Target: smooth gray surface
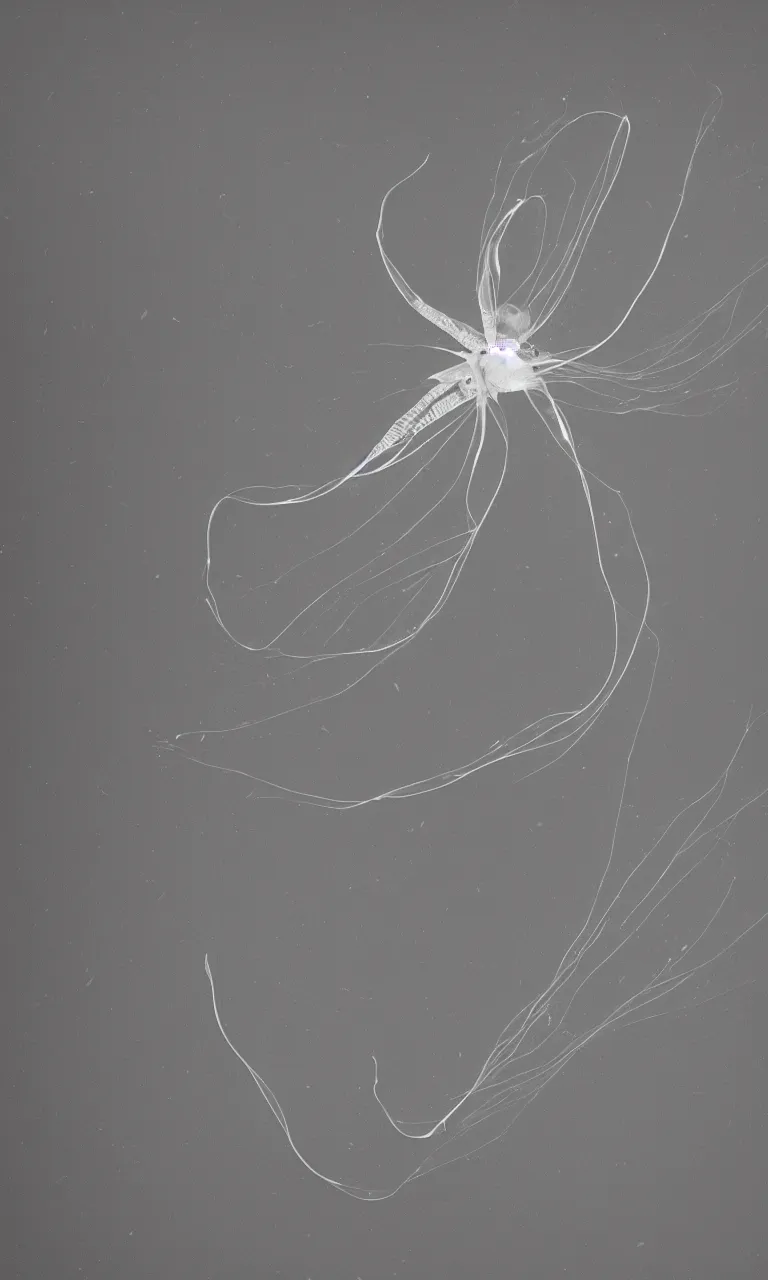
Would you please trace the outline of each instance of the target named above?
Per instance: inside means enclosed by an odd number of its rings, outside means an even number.
[[[605,1036],[581,1053],[494,1148],[412,1184],[385,1204],[361,1204],[328,1189],[304,1171],[214,1023],[202,957],[209,952],[229,1034],[277,1092],[307,1157],[334,1176],[375,1184],[403,1177],[418,1160],[386,1130],[370,1096],[372,1051],[395,1114],[426,1118],[467,1085],[506,1020],[543,984],[590,901],[608,841],[632,698],[563,763],[511,791],[503,764],[433,796],[339,813],[258,802],[243,782],[156,752],[152,744],[184,729],[254,713],[258,675],[214,627],[201,589],[205,518],[216,497],[239,484],[321,480],[355,464],[439,364],[433,353],[368,346],[436,340],[389,285],[372,239],[382,193],[431,151],[430,168],[393,203],[387,234],[391,255],[434,304],[474,323],[473,270],[488,186],[502,146],[569,109],[626,109],[635,128],[623,172],[596,236],[613,251],[613,271],[578,278],[574,322],[598,333],[653,255],[714,81],[726,105],[699,158],[685,212],[626,354],[715,300],[766,250],[765,17],[756,5],[187,5],[146,5],[21,5],[2,17],[5,134],[2,198],[5,317],[4,537],[8,754],[4,869],[6,1189],[0,1268],[7,1277],[280,1277],[343,1280],[436,1276],[753,1278],[765,1274],[767,934],[758,930],[724,973],[732,992],[696,1011]],[[641,841],[714,780],[733,749],[751,704],[766,706],[765,331],[736,350],[727,369],[743,378],[738,395],[711,419],[572,416],[584,461],[626,494],[648,562],[663,659],[637,762],[633,809]],[[554,674],[575,699],[592,632],[580,604],[592,583],[568,579],[565,559],[583,512],[525,404],[508,405],[514,452],[510,482],[448,610],[359,700],[353,693],[325,725],[296,723],[274,742],[275,760],[309,759],[332,738],[342,753],[338,784],[364,791],[374,768],[396,773],[431,715],[442,715],[439,745],[452,761],[546,708]],[[764,844],[756,821],[732,853],[750,907],[768,898]]]

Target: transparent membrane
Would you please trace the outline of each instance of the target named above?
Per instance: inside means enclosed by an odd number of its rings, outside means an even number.
[[[343,809],[379,800],[410,797],[455,783],[488,765],[505,762],[512,782],[555,763],[590,731],[628,671],[648,615],[651,582],[624,496],[582,464],[567,414],[571,407],[621,415],[636,412],[697,416],[721,405],[736,386],[722,363],[736,345],[765,322],[768,258],[757,262],[722,298],[644,351],[607,365],[595,364],[596,353],[619,335],[661,268],[685,200],[695,157],[720,108],[719,95],[703,115],[678,192],[670,198],[667,227],[648,270],[610,330],[588,344],[555,352],[541,348],[569,291],[624,161],[631,129],[628,118],[605,111],[589,112],[551,128],[521,160],[501,157],[482,229],[477,274],[478,328],[453,319],[424,301],[404,278],[383,246],[383,217],[389,197],[424,166],[396,184],[384,198],[376,234],[383,264],[400,294],[416,312],[458,344],[453,363],[430,378],[432,384],[348,472],[314,486],[246,486],[221,497],[209,515],[206,546],[206,586],[211,613],[247,672],[214,720],[179,733],[167,746],[208,767],[242,776],[253,795]],[[531,675],[511,685],[500,652],[489,662],[491,624],[462,644],[457,637],[465,619],[490,617],[497,581],[490,577],[489,561],[503,564],[498,586],[513,609],[512,624],[528,635],[519,665]],[[429,681],[433,713],[404,743],[397,695],[415,679]],[[490,742],[469,708],[491,695],[496,703],[495,732]],[[555,546],[549,520],[531,502],[531,493],[553,494],[560,523]],[[366,725],[366,749],[348,769],[344,745]],[[484,557],[482,597],[467,583],[466,566]],[[559,613],[550,599],[554,584],[586,583],[582,591],[565,590]],[[536,555],[537,582],[520,567]],[[538,488],[538,468],[546,458],[551,471]],[[425,647],[421,677],[414,675],[419,646]],[[524,435],[544,426],[534,450]],[[528,503],[529,530],[518,519],[522,503]],[[446,641],[446,658],[436,661],[434,646]],[[516,431],[511,436],[507,410],[514,408]],[[348,715],[338,705],[354,690]]]
[[[249,1073],[283,1131],[289,1147],[313,1175],[346,1195],[369,1201],[389,1198],[409,1183],[449,1163],[472,1156],[507,1133],[518,1117],[584,1048],[618,1028],[695,1008],[738,986],[733,957],[768,916],[765,871],[765,799],[768,794],[768,714],[750,715],[719,776],[675,813],[657,835],[633,854],[636,816],[633,811],[631,774],[636,746],[651,693],[658,655],[656,636],[646,630],[628,683],[633,705],[642,704],[638,720],[630,709],[626,762],[604,867],[594,889],[591,905],[538,994],[510,1017],[490,1047],[476,1046],[477,1067],[451,1099],[438,1101],[432,1118],[415,1120],[394,1115],[385,1095],[386,1048],[374,1058],[371,1105],[380,1109],[384,1127],[379,1140],[385,1144],[387,1126],[403,1139],[404,1149],[414,1144],[425,1149],[421,1159],[387,1185],[366,1185],[330,1174],[309,1158],[295,1137],[277,1093],[235,1045],[219,1006],[210,959],[204,959],[218,1027],[229,1048]],[[365,1146],[373,1162],[377,1157],[368,1140]],[[519,976],[510,972],[510,989]]]

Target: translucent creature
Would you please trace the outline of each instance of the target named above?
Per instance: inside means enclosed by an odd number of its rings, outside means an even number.
[[[629,137],[629,120],[609,112],[588,112],[552,129],[506,176],[500,163],[483,228],[476,283],[480,327],[465,325],[427,304],[405,280],[383,247],[382,218],[395,185],[382,201],[376,240],[391,280],[410,307],[453,340],[452,362],[351,470],[318,486],[247,487],[220,498],[208,521],[206,578],[213,617],[236,646],[276,664],[258,691],[264,708],[248,722],[181,735],[195,760],[245,776],[262,795],[339,809],[436,790],[503,759],[510,781],[544,769],[571,750],[610,707],[611,717],[639,678],[643,692],[627,738],[624,773],[607,857],[592,903],[543,989],[508,1021],[463,1088],[426,1123],[396,1119],[384,1100],[378,1060],[374,1059],[373,1096],[386,1122],[406,1141],[424,1143],[427,1153],[417,1166],[378,1189],[323,1173],[300,1151],[277,1095],[231,1040],[219,1008],[211,964],[205,961],[217,1024],[228,1046],[248,1071],[295,1153],[311,1173],[349,1196],[368,1201],[388,1198],[408,1183],[497,1140],[580,1051],[611,1029],[701,1004],[720,993],[735,948],[767,918],[763,891],[743,894],[743,878],[733,870],[735,845],[764,848],[763,800],[768,713],[752,716],[718,781],[679,811],[658,837],[628,854],[627,787],[658,660],[658,642],[648,623],[650,579],[624,497],[582,465],[565,406],[617,414],[644,412],[693,416],[724,402],[733,386],[713,379],[720,360],[763,320],[767,259],[761,260],[717,302],[644,352],[616,363],[596,364],[596,354],[616,337],[655,278],[684,202],[695,157],[720,108],[719,96],[704,115],[658,251],[640,286],[601,338],[564,351],[550,338],[600,213],[617,178]],[[285,716],[327,705],[365,681],[424,632],[449,602],[507,476],[510,441],[503,401],[515,393],[540,424],[580,498],[601,614],[610,633],[604,668],[586,695],[544,714],[454,765],[353,796],[286,784],[217,758],[217,745],[254,730],[270,734]],[[537,249],[516,283],[502,287],[502,241],[526,217],[538,227]],[[295,519],[318,514],[292,538]]]
[[[528,155],[512,166],[501,160],[484,221],[476,280],[480,328],[457,321],[425,302],[407,282],[384,248],[382,224],[389,197],[424,168],[425,162],[386,192],[375,236],[385,268],[405,302],[456,344],[450,366],[430,376],[431,385],[350,471],[319,485],[250,486],[227,493],[212,508],[207,525],[206,586],[212,616],[238,649],[257,656],[263,664],[233,722],[180,733],[172,746],[198,762],[244,776],[258,795],[342,809],[380,799],[413,796],[451,784],[502,760],[518,779],[560,760],[593,726],[629,669],[648,616],[650,586],[646,565],[624,497],[581,463],[566,412],[567,406],[618,415],[639,412],[696,416],[724,402],[735,384],[712,379],[720,360],[763,321],[767,258],[758,262],[718,301],[649,349],[613,364],[596,364],[595,355],[619,334],[658,271],[686,196],[695,157],[720,108],[719,94],[703,116],[663,238],[644,278],[607,333],[585,345],[552,352],[537,344],[563,303],[622,164],[630,133],[629,119],[604,110],[585,113],[553,128]],[[595,614],[603,628],[602,666],[565,706],[550,705],[521,726],[498,725],[501,735],[415,777],[389,776],[374,790],[330,794],[310,773],[291,785],[275,771],[275,733],[284,717],[324,706],[366,680],[432,625],[449,601],[508,475],[510,436],[503,401],[511,394],[523,399],[567,461],[586,506],[595,572]],[[536,225],[536,248],[520,279],[502,284],[502,245],[523,218]],[[269,775],[236,752],[249,736],[269,734]]]

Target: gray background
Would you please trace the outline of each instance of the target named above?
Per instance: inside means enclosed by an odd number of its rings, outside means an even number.
[[[202,956],[210,953],[230,1034],[277,1091],[307,1157],[338,1177],[386,1183],[416,1163],[384,1132],[369,1095],[371,1050],[397,1115],[431,1115],[483,1059],[506,1018],[543,983],[589,901],[610,826],[614,756],[607,722],[572,763],[510,793],[501,765],[436,796],[342,814],[258,803],[242,783],[155,751],[155,741],[209,720],[249,678],[205,609],[201,579],[205,515],[221,492],[261,479],[319,481],[352,466],[410,400],[379,398],[437,368],[430,353],[367,346],[432,340],[387,282],[372,239],[382,192],[432,150],[434,164],[391,215],[390,251],[431,301],[473,322],[472,272],[489,180],[503,144],[571,108],[627,109],[635,127],[622,179],[605,217],[628,293],[650,257],[715,80],[726,106],[698,164],[683,222],[645,310],[646,337],[673,327],[724,292],[766,248],[765,21],[758,5],[176,4],[10,6],[2,17],[4,344],[3,562],[5,567],[7,836],[4,843],[6,1186],[0,1269],[10,1277],[278,1277],[348,1280],[394,1276],[757,1277],[766,1269],[766,936],[753,936],[733,980],[757,979],[701,1010],[604,1037],[578,1056],[497,1146],[371,1206],[335,1194],[305,1172],[214,1025]],[[663,661],[637,773],[637,818],[653,829],[713,779],[732,749],[750,704],[765,702],[765,332],[734,353],[741,392],[711,419],[573,417],[585,461],[626,494],[650,568]],[[498,520],[467,571],[465,595],[388,675],[410,684],[409,716],[428,715],[432,685],[419,686],[421,663],[441,664],[459,711],[488,658],[516,686],[549,679],[533,651],[508,646],[537,610],[535,592],[517,597],[502,498]],[[510,408],[522,518],[534,531],[551,498],[539,424],[517,404]],[[531,538],[527,560],[567,641],[568,608]],[[599,278],[578,281],[586,331],[606,322]],[[758,845],[739,852],[768,896]],[[350,702],[346,732],[378,731]],[[549,509],[567,544],[570,510]]]

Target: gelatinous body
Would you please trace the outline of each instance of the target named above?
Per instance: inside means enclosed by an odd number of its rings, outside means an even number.
[[[479,328],[455,320],[421,299],[383,248],[382,221],[388,198],[424,166],[391,188],[382,203],[376,237],[384,267],[405,302],[455,343],[450,366],[429,376],[432,385],[380,437],[353,468],[320,485],[248,486],[218,500],[208,520],[206,578],[210,612],[236,647],[267,662],[258,692],[264,703],[249,718],[180,735],[186,753],[203,764],[243,776],[256,795],[341,810],[385,799],[405,799],[446,787],[492,764],[505,763],[507,786],[562,760],[596,725],[628,681],[640,680],[639,714],[632,719],[612,837],[590,908],[541,991],[507,1022],[467,1084],[428,1122],[395,1120],[383,1099],[376,1059],[372,1094],[387,1121],[402,1137],[427,1144],[428,1153],[418,1166],[379,1190],[322,1173],[299,1149],[275,1091],[234,1045],[219,1010],[211,964],[205,961],[218,1028],[233,1053],[247,1069],[300,1161],[323,1182],[359,1200],[386,1199],[409,1182],[496,1141],[582,1048],[614,1028],[705,1002],[718,992],[718,965],[768,917],[763,898],[740,900],[730,855],[738,831],[746,844],[759,839],[760,804],[768,790],[753,778],[765,774],[768,714],[753,715],[720,777],[628,861],[622,850],[631,768],[655,677],[659,644],[648,623],[651,582],[624,496],[582,463],[566,411],[565,394],[594,412],[696,415],[725,401],[732,385],[712,381],[711,372],[764,318],[768,259],[761,259],[717,302],[644,351],[614,363],[596,364],[594,355],[617,336],[656,276],[682,209],[695,157],[719,110],[718,97],[704,115],[655,260],[613,324],[599,339],[556,352],[535,342],[563,302],[622,164],[629,137],[629,119],[609,112],[588,112],[555,128],[503,178],[500,164],[483,228],[476,283]],[[494,687],[492,711],[505,721],[498,736],[454,762],[426,763],[417,777],[396,775],[408,745],[401,736],[385,779],[376,787],[288,782],[273,765],[279,726],[326,713],[348,691],[361,692],[444,611],[511,472],[509,426],[502,400],[514,393],[531,420],[540,425],[564,488],[578,497],[581,537],[593,584],[583,612],[596,619],[605,642],[586,688],[572,697],[553,692],[547,706],[510,732],[507,686]],[[525,275],[502,288],[501,245],[532,208],[542,214],[537,251]],[[224,758],[223,748],[250,735],[274,767],[262,772]],[[463,640],[452,678],[457,686],[487,666]],[[576,620],[559,618],[560,660],[591,648],[575,640]],[[352,747],[355,770],[372,747],[373,725],[364,712]],[[308,732],[311,765],[340,758],[339,738],[324,752]],[[462,705],[464,741],[469,738],[471,709]],[[441,733],[439,751],[454,751],[452,735]]]

